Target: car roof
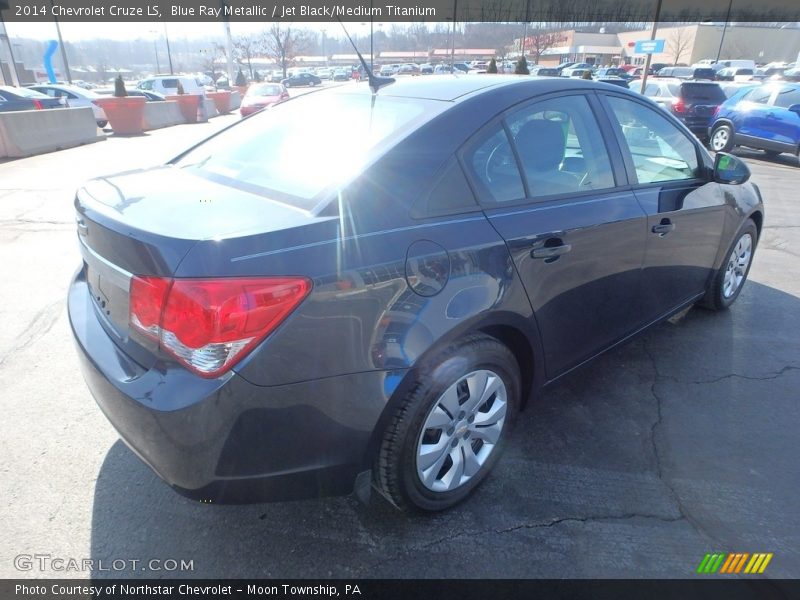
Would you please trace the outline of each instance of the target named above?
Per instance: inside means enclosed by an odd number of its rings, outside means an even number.
[[[593,82],[586,80],[551,77],[532,78],[522,75],[501,75],[495,74],[471,75],[447,74],[438,76],[430,76],[423,78],[401,78],[379,90],[378,95],[387,96],[437,100],[455,102],[485,91],[518,85],[531,86],[533,94],[538,94],[585,87]],[[369,87],[365,85],[343,86],[330,89],[330,92],[371,94]]]

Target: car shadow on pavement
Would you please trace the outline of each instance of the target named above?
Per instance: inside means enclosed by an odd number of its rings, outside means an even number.
[[[800,166],[800,157],[788,153],[784,153],[774,156],[769,156],[763,151],[741,147],[738,147],[732,152],[737,156],[750,160],[755,160],[767,164],[797,167]]]
[[[750,280],[732,311],[715,313],[696,308],[600,358],[549,389],[522,413],[508,450],[492,475],[467,502],[441,515],[405,515],[375,495],[369,507],[350,497],[255,505],[212,505],[193,502],[174,493],[118,440],[108,451],[95,483],[90,556],[110,570],[93,572],[95,577],[275,577],[690,577],[705,552],[716,549],[747,552],[752,547],[776,553],[772,577],[781,575],[781,552],[789,552],[800,531],[795,501],[799,470],[794,445],[799,424],[795,390],[800,387],[800,344],[792,333],[800,330],[800,298]],[[141,561],[135,568],[111,569],[114,560]],[[192,569],[173,571],[171,561],[191,561]]]

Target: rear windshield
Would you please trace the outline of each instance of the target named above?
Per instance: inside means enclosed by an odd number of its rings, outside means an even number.
[[[322,194],[356,175],[370,162],[409,133],[447,108],[448,102],[355,94],[319,92],[298,97],[265,110],[210,139],[180,158],[176,165],[219,183],[262,195],[308,211],[320,202]]]
[[[716,75],[713,69],[707,68],[700,68],[694,70],[694,78],[701,79],[714,79]]]
[[[721,104],[726,100],[726,96],[722,89],[718,84],[706,83],[685,83],[681,85],[682,97],[687,100],[698,101],[707,101],[712,103]]]
[[[282,90],[281,86],[274,84],[258,84],[250,87],[247,91],[247,96],[276,96],[281,94]]]

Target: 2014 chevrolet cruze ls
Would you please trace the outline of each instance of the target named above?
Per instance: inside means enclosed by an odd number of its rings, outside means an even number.
[[[713,159],[682,124],[647,99],[618,87],[581,80],[446,76],[400,81],[372,93],[366,85],[350,85],[302,96],[243,120],[160,167],[92,180],[78,191],[75,203],[82,263],[69,292],[69,314],[87,382],[99,405],[133,451],[179,493],[213,502],[279,499],[377,488],[398,507],[437,511],[463,500],[488,474],[509,437],[517,413],[538,390],[593,357],[694,302],[721,310],[735,301],[747,276],[764,217],[761,196],[740,159],[720,153]]]

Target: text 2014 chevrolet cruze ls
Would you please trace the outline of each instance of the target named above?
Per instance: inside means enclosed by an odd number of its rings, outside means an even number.
[[[645,98],[621,88],[582,80],[444,76],[405,80],[371,93],[367,86],[345,86],[296,98],[241,121],[161,167],[92,180],[79,190],[75,201],[83,263],[69,292],[69,315],[88,384],[99,405],[129,446],[173,488],[190,497],[218,502],[276,499],[360,490],[372,484],[399,507],[440,510],[465,498],[488,474],[509,436],[516,414],[540,388],[607,349],[695,302],[719,309],[734,303],[746,279],[764,217],[760,194],[740,159],[721,153],[714,160],[682,124]]]

